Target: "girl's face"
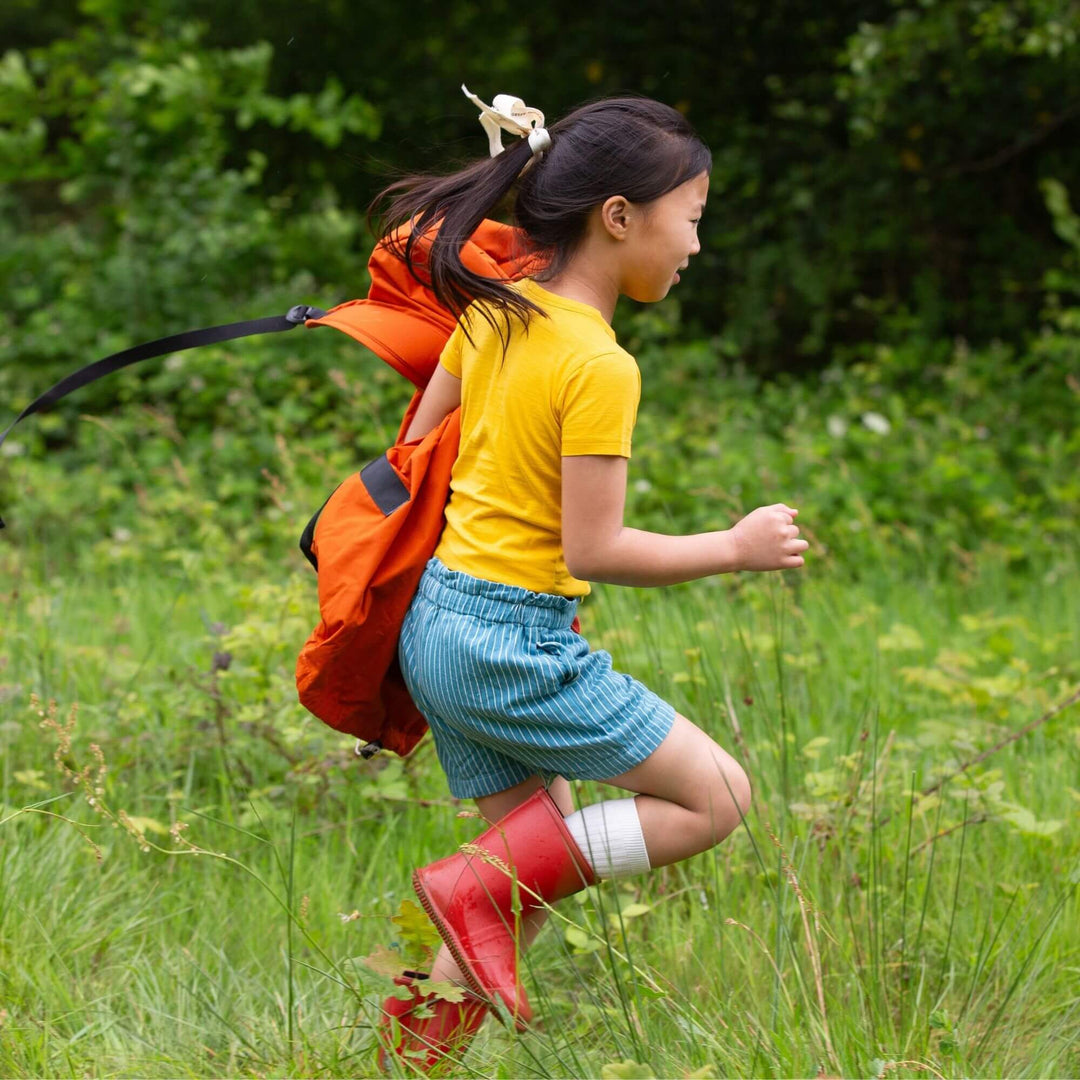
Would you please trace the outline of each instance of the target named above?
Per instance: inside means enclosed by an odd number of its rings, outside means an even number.
[[[700,251],[697,228],[705,206],[709,183],[708,174],[703,173],[648,204],[634,204],[620,259],[621,272],[620,293],[640,302],[653,302],[663,299],[679,278],[679,270],[686,268],[690,257]]]

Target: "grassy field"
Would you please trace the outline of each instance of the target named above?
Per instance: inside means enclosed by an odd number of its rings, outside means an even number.
[[[1063,1076],[1080,1074],[1080,704],[1080,595],[1076,566],[1066,558],[1017,576],[991,562],[942,582],[882,571],[855,585],[811,564],[802,574],[717,579],[654,592],[598,587],[581,611],[585,634],[713,734],[748,766],[756,797],[745,827],[713,852],[629,883],[607,884],[560,905],[529,958],[529,987],[539,1018],[534,1031],[516,1037],[490,1021],[455,1076],[827,1076],[876,1077]],[[409,872],[478,832],[468,806],[449,799],[429,741],[407,760],[355,758],[351,745],[296,706],[291,665],[316,616],[313,580],[294,560],[251,564],[217,549],[178,550],[155,565],[124,559],[124,535],[80,556],[58,539],[0,553],[6,588],[0,602],[0,1076],[373,1076],[371,1025],[389,985],[386,949],[414,961],[431,936],[410,910]],[[583,802],[600,796],[599,787],[581,785]]]

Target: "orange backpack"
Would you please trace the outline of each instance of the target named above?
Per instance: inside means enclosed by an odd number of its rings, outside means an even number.
[[[391,249],[406,235],[401,230],[377,245],[368,264],[372,283],[367,298],[346,302],[326,312],[300,304],[283,315],[191,331],[123,350],[74,372],[31,403],[0,436],[0,445],[18,422],[89,383],[135,362],[202,345],[304,326],[332,326],[358,340],[412,382],[417,389],[404,415],[394,447],[342,483],[305,528],[300,546],[317,571],[321,620],[300,652],[296,673],[299,700],[310,712],[334,728],[366,742],[357,752],[366,757],[383,748],[405,755],[416,745],[428,726],[406,690],[396,657],[401,623],[442,531],[452,468],[458,449],[460,410],[455,410],[425,437],[405,443],[404,436],[457,319]],[[485,219],[461,250],[462,263],[484,277],[515,280],[537,264],[522,256],[519,230]],[[426,237],[411,257],[422,267],[429,241]]]
[[[369,262],[372,283],[367,299],[347,302],[306,324],[335,326],[369,347],[417,386],[393,447],[345,481],[333,494],[306,529],[300,545],[317,569],[321,620],[300,652],[296,673],[300,703],[327,724],[368,743],[357,752],[366,757],[382,748],[407,755],[428,727],[408,693],[396,657],[401,623],[442,531],[451,472],[458,448],[460,408],[453,411],[432,432],[411,442],[402,441],[456,319],[384,244],[379,244]],[[470,270],[487,277],[518,279],[524,268],[517,229],[485,220],[461,250],[462,261]]]

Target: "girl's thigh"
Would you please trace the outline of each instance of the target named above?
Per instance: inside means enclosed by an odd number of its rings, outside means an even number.
[[[640,794],[653,796],[676,804],[697,813],[706,813],[737,808],[744,814],[750,804],[750,782],[741,765],[708,735],[688,719],[677,712],[671,729],[659,746],[637,766],[604,782]]]

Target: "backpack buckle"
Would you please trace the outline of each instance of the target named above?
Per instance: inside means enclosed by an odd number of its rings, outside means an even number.
[[[318,307],[300,304],[292,307],[285,316],[287,321],[296,325],[302,324],[311,318],[323,318],[327,313]]]

